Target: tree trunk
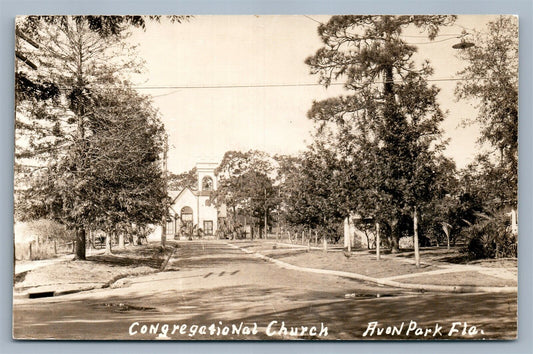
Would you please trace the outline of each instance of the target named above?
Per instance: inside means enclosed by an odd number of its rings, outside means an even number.
[[[419,247],[418,226],[418,220],[417,209],[418,208],[414,207],[413,216],[413,222],[414,234],[413,239],[414,249],[415,263],[417,268],[420,268],[420,258]]]
[[[443,223],[442,227],[447,239],[447,249],[449,252],[450,248],[450,228],[451,228],[449,224],[445,223]]]
[[[124,233],[122,232],[120,232],[119,235],[119,248],[124,249],[125,247]]]
[[[264,237],[266,241],[267,238],[267,212],[265,209],[264,218]]]
[[[379,223],[376,223],[376,238],[375,242],[376,246],[376,259],[379,260],[380,260],[380,242],[381,244],[380,237],[380,228]]]
[[[161,233],[161,247],[164,248],[166,247],[166,237],[167,227],[166,216],[163,216],[162,222]]]
[[[85,260],[86,258],[86,246],[85,233],[86,235],[85,229],[82,225],[81,227],[77,227],[75,231],[76,235],[75,244],[76,245],[75,250],[75,254],[74,259],[77,260]]]
[[[391,253],[398,253],[399,251],[399,240],[400,236],[399,223],[399,219],[398,221],[397,219],[392,221],[390,225],[391,227]]]
[[[112,254],[112,238],[113,234],[112,232],[108,232],[106,235],[106,245],[105,254]]]
[[[394,85],[393,76],[393,70],[392,66],[388,65],[384,70],[385,71],[384,90],[385,94],[389,97],[391,97],[394,91],[393,90],[393,83]]]

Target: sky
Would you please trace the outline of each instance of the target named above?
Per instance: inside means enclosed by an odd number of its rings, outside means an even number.
[[[330,16],[310,15],[248,16],[197,16],[184,23],[149,23],[145,31],[136,30],[130,39],[137,47],[139,56],[145,60],[145,71],[135,84],[141,92],[152,96],[154,104],[159,110],[169,138],[168,169],[176,174],[190,169],[199,161],[219,162],[226,151],[258,149],[273,154],[295,154],[304,150],[311,141],[313,122],[305,116],[314,101],[349,93],[340,86],[331,86],[327,89],[317,84],[318,77],[310,74],[304,60],[322,46],[316,30],[320,22],[327,22]],[[431,42],[415,29],[409,29],[404,32],[405,40],[418,46],[417,61],[428,59],[435,70],[434,79],[453,79],[464,64],[451,46],[459,41],[456,37],[464,30],[482,30],[487,22],[494,18],[489,16],[459,16],[456,25],[442,29],[435,41]],[[462,126],[463,119],[476,117],[477,111],[471,102],[457,102],[454,97],[455,81],[434,81],[440,89],[439,100],[442,109],[449,111],[442,125],[444,137],[450,140],[445,154],[455,160],[458,167],[463,167],[472,160],[477,151],[478,126]]]

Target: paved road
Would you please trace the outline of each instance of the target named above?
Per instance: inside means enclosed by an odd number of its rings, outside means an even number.
[[[448,294],[412,293],[336,277],[319,275],[284,269],[244,253],[221,242],[182,242],[164,272],[124,280],[120,287],[50,298],[14,300],[14,336],[18,338],[95,339],[217,339],[399,339],[403,338],[418,339],[510,339],[516,337],[516,294]],[[393,333],[372,331],[373,321],[378,321],[378,327],[396,326],[397,331]],[[457,331],[448,336],[454,322]],[[437,328],[436,337],[431,336]],[[463,333],[464,323],[468,326]]]

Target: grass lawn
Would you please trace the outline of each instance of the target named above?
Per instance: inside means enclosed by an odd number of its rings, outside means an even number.
[[[379,278],[403,274],[412,274],[440,269],[440,267],[430,264],[423,264],[418,270],[415,266],[414,263],[401,257],[384,256],[380,261],[377,261],[375,255],[366,250],[364,251],[356,251],[348,258],[341,251],[337,250],[326,253],[320,250],[312,249],[308,253],[306,247],[302,247],[294,248],[281,245],[276,245],[259,240],[251,242],[241,242],[235,244],[241,247],[295,265],[304,267],[325,269],[352,272]]]
[[[439,269],[439,267],[432,265],[423,264],[420,268],[416,268],[415,265],[390,257],[383,257],[380,261],[376,260],[375,255],[360,253],[354,253],[351,257],[347,258],[343,252],[334,252],[324,253],[320,251],[301,252],[297,254],[270,254],[272,256],[288,263],[304,267],[325,269],[352,272],[378,278],[394,276],[395,275],[416,273],[430,271]]]
[[[401,282],[408,283],[417,283],[441,285],[478,286],[516,286],[516,281],[507,279],[503,279],[485,274],[482,274],[476,271],[464,271],[462,272],[457,272],[434,275],[420,275],[401,279]]]
[[[131,246],[123,250],[115,249],[111,255],[104,255],[104,254],[88,256],[86,261],[78,261],[68,260],[48,265],[17,275],[15,279],[15,290],[22,290],[33,287],[48,286],[59,286],[67,284],[71,284],[84,285],[88,286],[92,284],[108,284],[113,281],[122,277],[152,273],[158,270],[172,249],[168,246],[166,251],[161,250],[158,244],[151,244],[143,246]]]
[[[382,259],[377,262],[374,250],[354,250],[349,258],[338,248],[331,247],[328,253],[312,248],[308,253],[307,248],[299,244],[290,245],[278,244],[272,241],[258,240],[251,241],[247,240],[235,242],[239,247],[271,257],[297,266],[351,272],[378,278],[383,278],[401,275],[413,275],[413,277],[402,278],[399,282],[444,285],[510,286],[516,286],[516,277],[512,279],[512,275],[517,273],[517,259],[485,260],[469,261],[460,251],[459,246],[448,250],[444,247],[430,247],[421,249],[421,267],[417,269],[414,264],[414,252],[410,250],[403,250],[399,253],[393,254],[384,249]],[[454,269],[454,266],[474,266],[481,267],[487,270],[482,273],[472,270]],[[426,272],[445,269],[451,267],[451,273],[437,274],[419,274]],[[497,276],[498,272],[506,273],[507,277]]]

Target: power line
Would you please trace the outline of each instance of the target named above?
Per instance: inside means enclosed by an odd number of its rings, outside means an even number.
[[[461,36],[461,34],[459,33],[444,33],[442,34],[438,34],[434,37],[454,37]],[[428,35],[409,35],[402,34],[399,36],[403,37],[416,38],[428,38]]]
[[[307,15],[301,15],[304,17],[310,19],[310,20],[320,24],[322,25],[323,23],[319,21],[314,19],[311,17]]]
[[[131,88],[138,89],[154,90],[165,89],[217,89],[240,88],[258,88],[281,87],[302,87],[319,86],[323,86],[323,84],[317,83],[296,83],[276,84],[243,84],[221,85],[193,85],[189,86],[185,85],[179,86],[172,85],[150,86],[134,86]],[[437,78],[433,79],[428,79],[424,81],[430,82],[451,81],[461,81],[466,79],[458,78]],[[329,86],[340,85],[345,85],[345,83],[337,82],[333,83],[330,83]],[[402,80],[394,80],[393,83],[400,83],[405,82]],[[371,84],[383,84],[383,81],[376,81]]]
[[[176,86],[171,85],[151,86],[134,86],[131,88],[138,89],[215,89],[240,88],[258,88],[281,87],[293,87],[316,86],[322,86],[322,84],[316,83],[286,83],[288,84],[280,83],[278,84],[274,83],[272,84],[242,84],[220,85],[208,85]],[[329,85],[344,85],[344,83],[332,83]]]
[[[406,44],[414,45],[414,44],[418,45],[422,45],[429,44],[438,43],[450,40],[456,40],[461,38],[461,36],[456,36],[458,37],[453,36],[455,37],[450,37],[445,39],[433,41],[423,42],[412,43],[406,42]]]
[[[148,86],[131,86],[131,88],[139,90],[164,90],[173,89],[177,91],[162,94],[153,97],[160,97],[170,95],[184,89],[191,89],[195,90],[200,89],[228,89],[251,88],[272,88],[295,87],[305,87],[324,86],[323,84],[317,83],[273,83],[271,84],[240,84],[218,85],[170,85]],[[428,79],[424,81],[431,82],[462,81],[467,80],[460,78],[436,78],[434,79]],[[336,86],[345,85],[345,83],[339,82],[329,83],[329,86]],[[375,85],[384,83],[384,81],[375,81],[367,84]],[[109,86],[104,89],[124,89],[121,87],[115,87]],[[58,89],[66,91],[71,90],[69,87],[61,87]],[[403,80],[394,80],[393,83],[403,83]],[[96,87],[86,86],[90,89]],[[480,80],[484,78],[476,78]]]

